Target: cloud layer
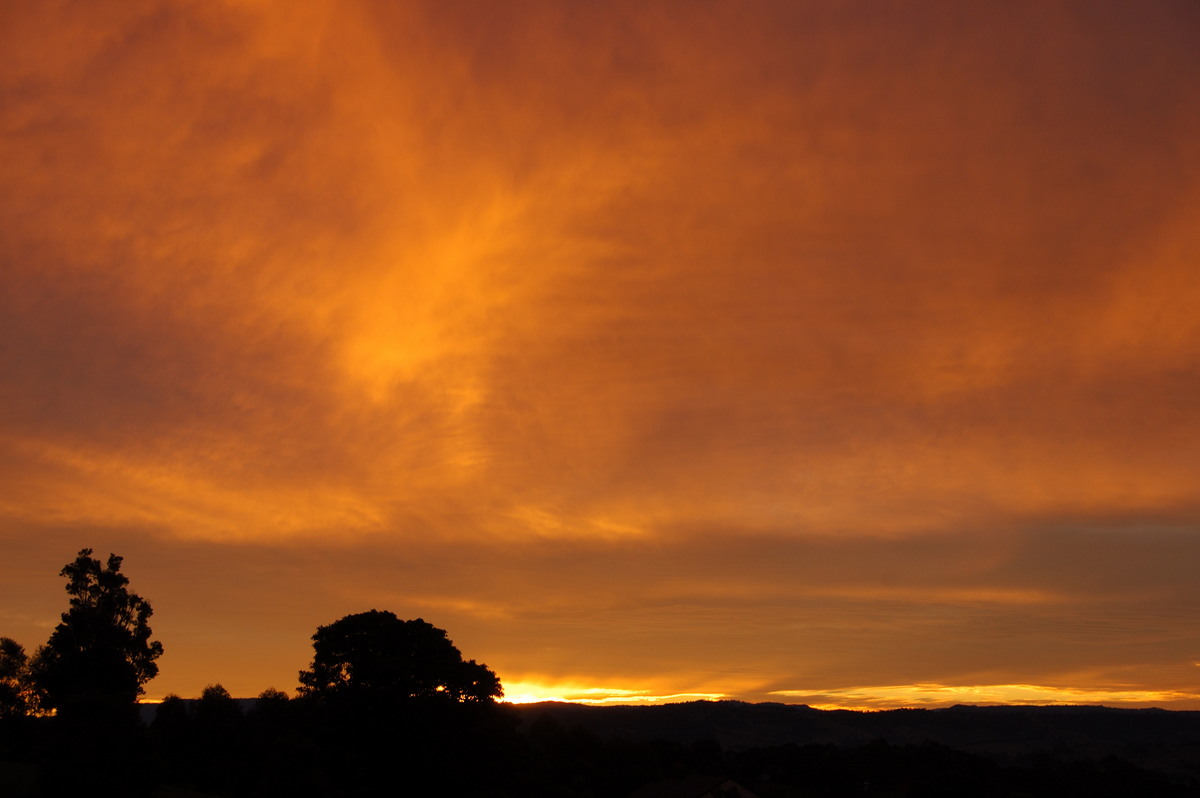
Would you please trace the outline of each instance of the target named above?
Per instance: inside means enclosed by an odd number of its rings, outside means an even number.
[[[812,696],[811,703],[891,701],[895,686],[1023,686],[1199,707],[1197,596],[1182,565],[1196,562],[1200,283],[1193,273],[1200,250],[1200,16],[1190,3],[887,7],[860,2],[723,4],[397,3],[143,3],[6,6],[2,30],[0,201],[0,530],[5,633],[33,647],[59,611],[54,573],[83,545],[123,553],[169,650],[154,690],[192,693],[218,679],[239,694],[292,683],[315,625],[373,606],[434,621],[509,682],[663,695]]]

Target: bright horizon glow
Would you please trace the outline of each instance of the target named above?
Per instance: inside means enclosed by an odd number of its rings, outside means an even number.
[[[729,697],[721,693],[690,692],[669,694],[660,694],[650,690],[586,687],[569,684],[544,684],[529,682],[516,682],[511,685],[505,685],[504,703],[521,704],[551,701],[592,705],[636,705],[673,703],[700,700],[719,700]]]
[[[914,684],[842,689],[825,692],[794,690],[773,691],[764,701],[746,703],[781,703],[807,706],[824,711],[844,710],[870,712],[912,708],[947,708],[958,705],[979,706],[1106,706],[1113,708],[1143,708],[1160,706],[1167,703],[1200,701],[1200,692],[1178,691],[1149,691],[1110,689],[1079,689],[1026,684],[968,685]],[[531,682],[517,682],[506,688],[502,704],[528,704],[546,702],[571,703],[594,706],[619,706],[660,705],[698,701],[743,700],[724,693],[694,692],[663,694],[650,690],[587,687],[565,684],[548,685]],[[160,704],[165,697],[142,697],[138,704]]]
[[[832,690],[824,694],[796,690],[776,691],[771,694],[783,698],[811,699],[819,695],[823,700],[802,702],[817,709],[871,711],[906,708],[943,708],[956,705],[1058,706],[1065,705],[1099,705],[1113,707],[1158,707],[1165,704],[1200,701],[1200,692],[1178,691],[1151,691],[1127,689],[1079,689],[1026,684],[966,685],[915,684]]]
[[[1028,684],[943,685],[939,684],[915,684],[842,689],[827,692],[794,690],[772,691],[766,700],[801,704],[823,710],[877,711],[906,708],[945,708],[956,705],[992,706],[997,705],[1028,706],[1101,705],[1115,708],[1128,707],[1154,707],[1175,703],[1200,701],[1200,691],[1151,691],[1128,689],[1081,689]],[[741,700],[724,693],[691,693],[659,694],[649,690],[552,686],[526,682],[514,684],[511,696],[506,688],[505,703],[521,704],[548,701],[594,705],[631,705],[662,704],[699,701]],[[795,703],[786,699],[802,699]]]

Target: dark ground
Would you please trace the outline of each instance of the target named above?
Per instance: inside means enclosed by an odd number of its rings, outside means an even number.
[[[1034,798],[1066,796],[1200,798],[1200,713],[1075,707],[962,707],[869,713],[816,710],[798,705],[700,702],[651,707],[594,707],[554,703],[513,706],[454,707],[412,704],[345,706],[305,700],[178,702],[168,709],[143,708],[143,724],[119,747],[128,760],[89,770],[83,785],[110,779],[108,794],[187,798],[238,796],[339,797],[434,794],[470,797],[623,798],[652,784],[697,778],[732,779],[761,798],[814,798],[824,796]],[[52,718],[0,723],[0,797],[13,798],[68,791],[73,758]]]

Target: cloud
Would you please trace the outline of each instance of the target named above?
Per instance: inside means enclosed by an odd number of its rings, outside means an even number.
[[[371,604],[437,616],[510,672],[546,686],[602,684],[649,695],[806,690],[836,684],[1059,684],[1153,662],[1160,689],[1180,690],[1176,664],[1196,655],[1178,611],[1196,604],[1181,571],[1194,527],[1196,287],[1200,104],[1190,3],[1029,5],[967,11],[950,2],[907,11],[858,4],[728,6],[520,3],[502,12],[453,3],[147,4],[6,7],[3,26],[0,290],[0,536],[26,551],[4,574],[33,597],[10,605],[23,630],[54,607],[44,584],[78,546],[109,542],[133,564],[143,555],[175,663],[203,685],[220,643],[245,658],[264,624],[293,637],[271,643],[270,665],[285,675],[302,666],[310,628]],[[193,603],[211,578],[232,627],[223,631]]]

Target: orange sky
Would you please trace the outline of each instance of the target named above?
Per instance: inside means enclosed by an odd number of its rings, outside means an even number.
[[[316,626],[371,607],[429,620],[500,675],[511,696],[627,701],[716,696],[849,707],[1055,701],[1200,708],[1200,367],[1200,7],[1193,2],[604,2],[120,2],[2,3],[0,11],[0,632],[34,650],[67,606],[58,571],[83,546],[120,553],[167,650],[147,695],[192,694],[217,681],[238,696],[294,687]]]

